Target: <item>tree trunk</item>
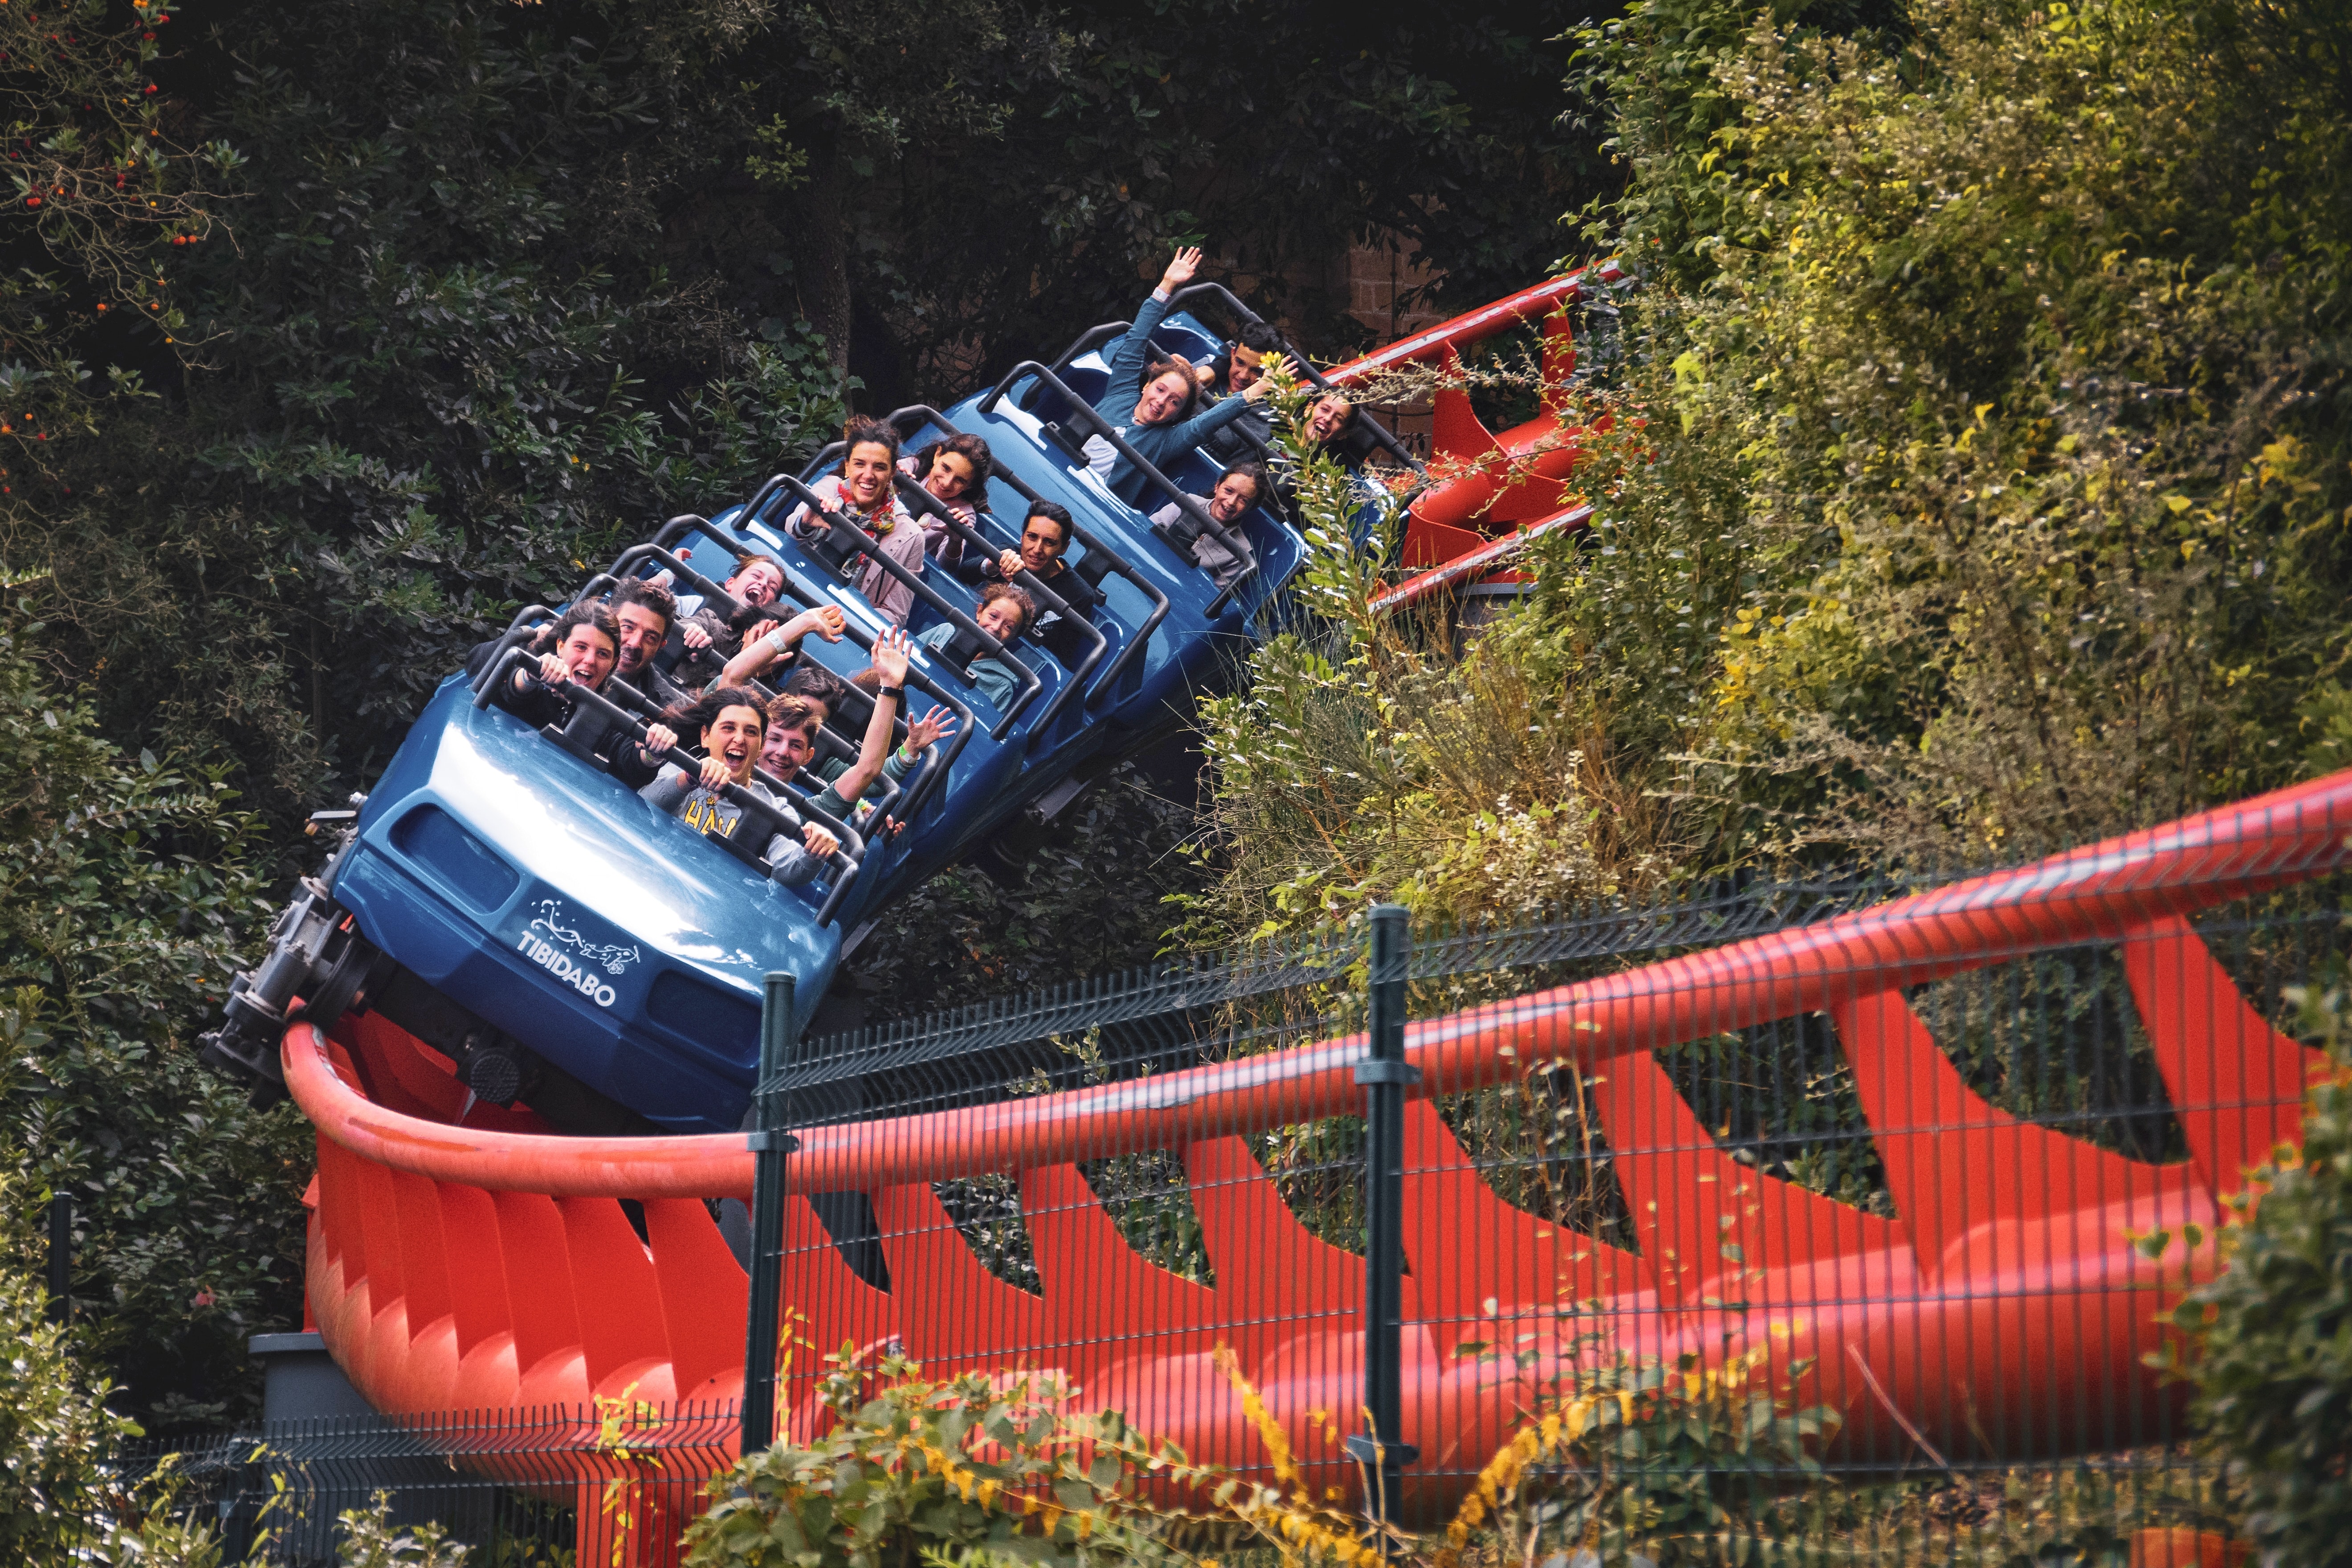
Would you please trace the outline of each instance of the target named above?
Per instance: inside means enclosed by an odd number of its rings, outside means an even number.
[[[824,339],[829,358],[837,375],[846,376],[852,319],[847,247],[844,216],[847,163],[837,143],[828,137],[824,146],[812,150],[807,180],[798,190],[796,204],[801,230],[795,244],[800,299],[803,314]]]

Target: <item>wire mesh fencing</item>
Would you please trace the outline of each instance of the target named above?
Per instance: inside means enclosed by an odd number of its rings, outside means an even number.
[[[211,1528],[219,1544],[219,1561],[312,1568],[351,1560],[353,1542],[346,1514],[375,1512],[392,1529],[436,1524],[483,1568],[565,1568],[621,1560],[612,1548],[649,1533],[669,1542],[702,1510],[709,1480],[730,1465],[740,1413],[733,1405],[658,1405],[631,1401],[593,1405],[349,1416],[265,1424],[233,1433],[142,1439],[122,1449],[110,1468],[116,1485],[110,1512],[87,1523],[93,1547],[152,1510]],[[131,1560],[121,1552],[102,1557],[91,1561]]]
[[[1390,914],[1345,939],[1267,950],[824,1040],[783,1042],[760,1095],[768,1224],[750,1264],[779,1302],[775,1341],[752,1336],[753,1432],[796,1442],[824,1426],[826,1373],[903,1349],[930,1376],[1026,1374],[1308,1506],[1379,1516],[1446,1548],[1566,1568],[1628,1561],[2120,1561],[2145,1531],[2226,1530],[2231,1512],[2219,1469],[2192,1446],[2168,1312],[2221,1266],[2214,1240],[2247,1171],[2293,1138],[2317,1052],[2296,1042],[2290,989],[2344,972],[2342,836],[2321,822],[2298,837],[2092,851],[1970,879],[1864,877],[1715,889],[1667,904],[1406,939]]]

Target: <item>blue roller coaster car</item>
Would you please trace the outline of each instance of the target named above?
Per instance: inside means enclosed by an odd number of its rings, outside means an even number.
[[[944,649],[918,648],[908,682],[958,712],[959,726],[881,798],[877,814],[902,820],[903,832],[862,834],[771,780],[794,813],[831,823],[844,847],[812,884],[781,887],[747,843],[704,836],[641,799],[598,761],[641,732],[654,705],[617,681],[574,705],[568,725],[536,730],[488,699],[520,666],[524,645],[555,611],[534,605],[517,616],[487,668],[444,681],[359,811],[320,814],[341,831],[333,858],[279,918],[268,957],[235,982],[223,1029],[206,1038],[206,1059],[282,1095],[277,1042],[289,1021],[373,1009],[448,1057],[478,1098],[505,1105],[521,1100],[564,1131],[712,1131],[740,1126],[756,1074],[763,974],[790,972],[803,1027],[831,984],[848,931],[946,865],[986,847],[1017,812],[1049,817],[1113,763],[1169,731],[1192,690],[1216,684],[1245,646],[1254,619],[1301,564],[1303,542],[1269,506],[1244,519],[1251,569],[1222,589],[1089,470],[1080,447],[1090,434],[1109,437],[1168,498],[1208,493],[1221,469],[1197,450],[1161,472],[1134,455],[1087,403],[1107,379],[1097,328],[1051,366],[1032,362],[945,413],[918,405],[891,416],[913,451],[961,430],[984,437],[995,459],[977,523],[957,522],[909,480],[905,501],[964,532],[967,547],[992,554],[1015,544],[1029,502],[1059,501],[1078,523],[1065,563],[1103,596],[1060,658],[1024,637],[1004,650],[973,621],[974,592],[940,570],[909,578],[918,598],[908,628],[956,627]],[[579,596],[594,599],[624,578],[668,571],[683,611],[740,606],[696,564],[760,552],[785,563],[785,599],[843,611],[849,633],[838,645],[809,638],[802,654],[851,676],[887,623],[850,584],[877,554],[861,531],[830,515],[831,533],[805,542],[783,527],[835,459],[832,450],[712,518],[678,517],[586,583]],[[1027,672],[1001,710],[980,692],[964,667],[992,652]],[[1203,361],[1218,342],[1194,317],[1177,312],[1153,332],[1160,346]],[[870,711],[857,692],[820,736],[821,750],[849,755]],[[1024,573],[1024,584],[1051,609],[1059,598]]]

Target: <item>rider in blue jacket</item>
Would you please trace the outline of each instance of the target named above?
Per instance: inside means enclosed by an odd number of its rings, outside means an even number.
[[[1191,364],[1180,356],[1155,356],[1150,336],[1165,316],[1173,294],[1194,278],[1202,254],[1197,247],[1180,248],[1109,357],[1110,382],[1095,406],[1139,455],[1163,471],[1177,458],[1241,416],[1272,391],[1272,376],[1262,375],[1239,395],[1219,401],[1196,413],[1200,387]],[[1146,476],[1098,435],[1085,443],[1091,466],[1123,500],[1141,510],[1153,510],[1165,500]],[[1277,356],[1267,368],[1286,371],[1288,363]]]

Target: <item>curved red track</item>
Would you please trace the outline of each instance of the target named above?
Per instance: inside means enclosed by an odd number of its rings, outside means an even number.
[[[1445,1507],[1515,1424],[1526,1383],[1454,1351],[1464,1340],[1516,1342],[1548,1376],[1580,1351],[1722,1354],[1757,1347],[1780,1367],[1810,1360],[1801,1394],[1843,1411],[1849,1454],[1979,1453],[2014,1458],[2129,1445],[2162,1429],[2172,1399],[2141,1361],[2162,1342],[2156,1314],[2210,1256],[2142,1258],[2131,1236],[2213,1222],[2246,1168],[2299,1132],[2298,1089],[2319,1058],[2272,1031],[2210,958],[2184,915],[2336,868],[2352,858],[2352,772],[2177,824],[1802,928],[1410,1026],[1406,1054],[1424,1073],[1408,1118],[1405,1437],[1422,1449],[1407,1507],[1424,1517]],[[865,1191],[875,1204],[894,1290],[876,1291],[843,1266],[804,1200],[789,1201],[785,1296],[816,1345],[898,1340],[933,1369],[1053,1364],[1068,1372],[1090,1405],[1116,1407],[1201,1458],[1249,1467],[1263,1458],[1209,1352],[1233,1344],[1305,1460],[1337,1464],[1336,1446],[1308,1413],[1354,1408],[1362,1264],[1300,1227],[1249,1151],[1247,1133],[1356,1110],[1357,1036],[1144,1080],[804,1134],[790,1174],[794,1191]],[[331,1351],[370,1401],[386,1411],[729,1397],[740,1393],[746,1281],[701,1200],[751,1192],[745,1138],[553,1139],[517,1111],[487,1128],[448,1126],[463,1097],[441,1061],[373,1018],[288,1032],[287,1080],[320,1135],[308,1300]],[[2137,1008],[2191,1150],[2184,1164],[2147,1165],[2009,1116],[1973,1095],[1905,1000],[1905,988],[2050,946],[2119,943]],[[1811,1012],[1829,1014],[1873,1130],[1896,1213],[1890,1218],[1845,1206],[1727,1158],[1651,1054],[1706,1036]],[[1590,1071],[1641,1252],[1622,1251],[1505,1205],[1483,1183],[1430,1102],[1564,1059]],[[1162,1271],[1128,1248],[1076,1163],[1153,1148],[1182,1152],[1216,1287]],[[983,1270],[946,1218],[932,1181],[1016,1172],[1043,1293],[1019,1291]],[[787,1421],[808,1423],[806,1354],[787,1378]],[[644,1241],[614,1200],[643,1202]]]

